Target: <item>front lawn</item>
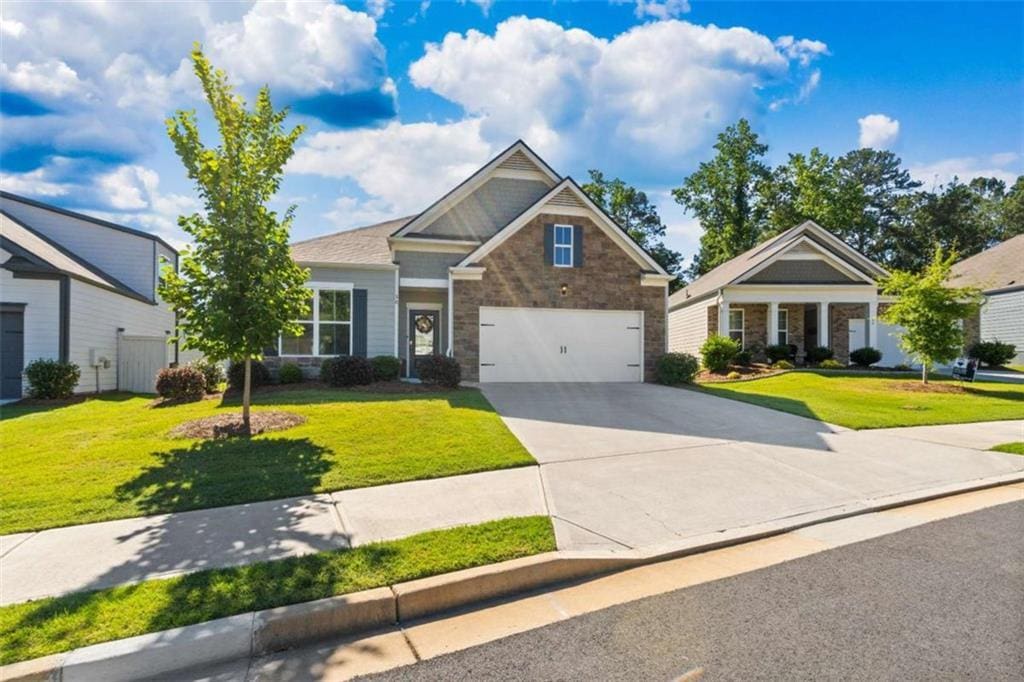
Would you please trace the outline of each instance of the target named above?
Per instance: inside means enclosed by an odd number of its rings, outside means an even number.
[[[932,378],[928,388],[923,389],[919,379],[905,375],[820,373],[812,371],[795,371],[752,381],[701,385],[701,389],[717,396],[738,400],[855,429],[876,428],[983,421],[1024,418],[1024,387],[1006,383],[984,382],[962,384],[943,378]]]
[[[479,391],[467,389],[452,392],[395,394],[304,388],[298,390],[254,392],[254,410],[275,409],[297,413],[307,419],[300,426],[247,439],[207,440],[172,439],[167,432],[184,421],[240,409],[236,403],[222,405],[220,398],[172,407],[150,407],[151,398],[124,394],[107,394],[65,407],[5,406],[0,411],[0,440],[3,456],[0,466],[0,534],[255,501],[527,465],[535,462]]]
[[[323,598],[555,550],[556,544],[549,517],[524,517],[424,533],[397,540],[232,568],[205,571],[178,577],[34,601],[0,608],[0,664],[6,664],[112,640],[179,627],[247,612]]]
[[[1024,442],[1011,442],[1008,443],[997,445],[991,448],[991,450],[1013,454],[1024,455]]]

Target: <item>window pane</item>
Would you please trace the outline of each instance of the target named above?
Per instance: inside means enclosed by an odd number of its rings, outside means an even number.
[[[414,316],[414,346],[416,355],[431,355],[435,354],[436,350],[434,346],[435,332],[435,319],[433,315],[429,315],[423,314]]]
[[[735,310],[737,311],[729,310],[729,326],[730,330],[742,331],[743,323],[743,314],[742,310]]]
[[[781,331],[786,331],[788,326],[788,311],[783,310],[779,310],[777,318],[777,328]]]
[[[555,226],[555,244],[562,245],[570,245],[572,240],[572,226]]]
[[[348,355],[350,350],[349,338],[350,332],[350,325],[346,324],[320,324],[319,347],[319,355]]]
[[[743,340],[743,336],[741,331],[729,331],[729,337],[734,340],[742,344]]]
[[[788,345],[788,333],[781,329],[778,333],[777,343],[781,345]]]
[[[350,321],[350,292],[346,290],[321,290],[319,294],[319,312],[321,321]]]
[[[282,336],[282,354],[287,355],[313,355],[313,324],[303,324],[303,333],[298,336],[293,336],[286,334]]]
[[[555,264],[566,266],[572,265],[572,252],[571,247],[557,246],[555,249]]]

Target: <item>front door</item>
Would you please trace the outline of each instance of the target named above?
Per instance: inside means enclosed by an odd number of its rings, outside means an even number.
[[[24,312],[20,310],[14,311],[5,310],[0,313],[0,371],[0,399],[18,399],[22,397],[22,374],[24,362]]]
[[[408,347],[409,373],[409,377],[418,377],[418,365],[423,359],[441,353],[440,324],[440,313],[436,310],[421,310],[411,309],[409,313],[408,327],[409,331]]]

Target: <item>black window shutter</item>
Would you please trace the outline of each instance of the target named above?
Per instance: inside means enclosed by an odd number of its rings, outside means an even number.
[[[352,343],[353,355],[361,357],[367,357],[367,290],[363,289],[354,289],[353,294],[352,317],[352,330],[353,338]]]
[[[583,266],[584,261],[583,238],[583,227],[580,225],[573,225],[573,266],[578,268]]]
[[[554,264],[554,224],[544,224],[544,254],[545,264],[550,266]]]

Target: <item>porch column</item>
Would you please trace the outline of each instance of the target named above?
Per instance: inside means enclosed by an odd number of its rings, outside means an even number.
[[[831,338],[831,332],[829,316],[829,304],[825,302],[818,302],[818,345],[831,348],[832,347]]]
[[[729,332],[729,311],[730,307],[728,302],[723,300],[719,302],[718,309],[718,334],[724,336],[728,336]]]
[[[771,302],[768,304],[767,327],[767,341],[766,345],[770,346],[778,344],[778,318],[779,306],[778,302]]]
[[[870,301],[868,304],[868,310],[867,333],[868,334],[867,345],[873,348],[878,348],[877,343],[877,301]]]

